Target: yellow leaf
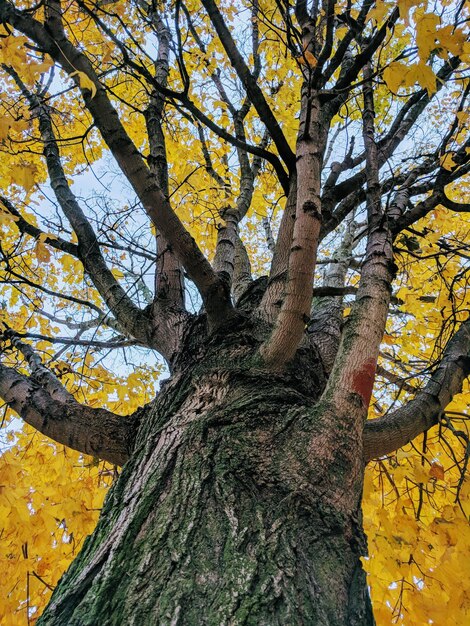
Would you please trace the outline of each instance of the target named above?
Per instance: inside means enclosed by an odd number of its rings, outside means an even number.
[[[416,72],[414,76],[421,87],[427,89],[429,96],[435,93],[437,89],[436,86],[436,77],[433,71],[429,66],[424,63],[419,63],[416,67]]]
[[[453,153],[447,153],[443,155],[442,155],[440,159],[440,164],[443,169],[450,171],[455,167],[458,165],[453,159]]]
[[[383,77],[389,88],[392,92],[396,93],[401,86],[406,87],[412,87],[417,83],[422,87],[427,89],[429,96],[436,92],[436,77],[431,68],[422,62],[415,64],[408,65],[398,62],[393,62],[384,70]]]
[[[398,450],[396,455],[397,457],[397,461],[401,462],[402,461],[413,456],[413,451],[409,451],[411,450],[406,451],[402,448]]]
[[[0,117],[0,141],[1,141],[7,138],[9,129],[10,129],[11,125],[10,121],[4,116]]]
[[[85,72],[79,71],[75,71],[70,74],[71,77],[76,76],[78,77],[79,85],[81,89],[88,89],[91,93],[92,99],[96,95],[97,89],[95,84],[88,76]]]
[[[424,466],[422,466],[420,461],[416,458],[414,465],[413,470],[411,474],[412,479],[419,483],[427,483],[429,479],[429,475],[427,471]]]
[[[379,2],[368,14],[368,18],[374,20],[376,25],[382,22],[384,18],[388,13],[390,6],[387,2]]]
[[[392,92],[396,93],[402,84],[404,77],[404,75],[407,70],[406,66],[399,62],[393,62],[383,71],[383,78],[388,87]]]
[[[15,183],[23,187],[27,193],[31,190],[34,185],[36,181],[37,167],[33,164],[26,164],[22,163],[22,164],[12,169],[12,177]]]
[[[411,25],[409,20],[411,9],[420,2],[418,0],[398,0],[398,5],[400,13],[400,16],[404,21],[407,26]]]
[[[39,261],[42,262],[48,263],[50,261],[51,257],[50,253],[46,245],[40,241],[38,240],[35,247],[35,253]]]
[[[440,24],[440,17],[434,13],[423,13],[422,10],[416,10],[416,40],[418,47],[419,56],[424,62],[428,59],[431,53],[436,47],[437,28]]]

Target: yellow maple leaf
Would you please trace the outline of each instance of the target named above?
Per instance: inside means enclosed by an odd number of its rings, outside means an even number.
[[[393,62],[383,71],[383,78],[388,87],[392,92],[396,93],[403,82],[405,71],[406,73],[407,69],[405,65],[399,62]]]
[[[440,24],[440,17],[434,13],[424,13],[421,8],[416,10],[415,16],[416,24],[416,41],[420,58],[424,61],[428,59],[432,51],[436,48],[437,28]]]
[[[15,183],[23,187],[27,193],[31,190],[35,183],[36,182],[37,168],[34,163],[23,163],[18,166],[12,168],[12,178]]]
[[[79,83],[80,88],[90,90],[92,99],[96,94],[98,89],[95,84],[88,76],[85,72],[79,71],[75,71],[70,74],[71,77],[77,76]]]
[[[414,466],[411,475],[412,479],[419,483],[427,483],[429,479],[429,474],[418,458],[415,458],[414,462]]]
[[[50,261],[51,257],[50,253],[47,247],[44,243],[39,240],[38,240],[35,247],[35,253],[38,260],[38,261],[47,263]]]
[[[454,161],[453,157],[453,153],[449,152],[447,153],[446,153],[440,157],[440,164],[442,168],[448,171],[450,171],[459,164]]]
[[[436,77],[432,69],[426,64],[422,62],[417,64],[409,74],[409,79],[417,83],[428,91],[428,95],[431,95],[436,92]]]
[[[0,118],[0,141],[1,141],[7,138],[9,129],[10,129],[11,125],[10,121],[4,116]]]
[[[411,9],[419,3],[419,0],[398,0],[397,4],[400,12],[400,16],[404,21],[407,26],[411,25],[410,24],[410,15]]]

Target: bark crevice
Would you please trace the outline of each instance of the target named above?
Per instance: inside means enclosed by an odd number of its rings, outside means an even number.
[[[369,614],[366,599],[356,594],[359,558],[365,546],[358,518],[360,491],[355,491],[349,504],[333,495],[337,490],[324,481],[342,475],[347,456],[330,455],[331,464],[319,471],[321,464],[309,462],[311,430],[323,437],[323,445],[333,445],[314,406],[325,384],[321,361],[313,348],[306,349],[286,371],[274,377],[260,367],[254,367],[257,348],[263,337],[253,342],[253,329],[240,328],[234,336],[204,345],[164,386],[156,401],[142,412],[134,453],[107,497],[98,527],[55,591],[51,602],[38,624],[80,626],[125,624],[194,625],[294,625],[343,626],[361,623],[353,616]],[[316,365],[307,372],[305,364],[313,359]]]

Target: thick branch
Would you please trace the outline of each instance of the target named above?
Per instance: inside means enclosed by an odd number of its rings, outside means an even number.
[[[12,346],[22,353],[27,362],[32,374],[32,379],[39,383],[51,396],[55,400],[62,402],[69,402],[74,398],[66,389],[59,380],[48,368],[44,366],[39,356],[29,344],[22,342],[17,334],[8,328],[3,334],[3,338],[9,340]]]
[[[286,205],[282,216],[271,265],[268,285],[259,306],[259,312],[268,322],[273,323],[276,319],[281,308],[285,292],[285,285],[287,278],[290,251],[292,243],[296,212],[297,194],[297,176],[293,175],[290,182],[290,187],[286,202]]]
[[[399,409],[380,418],[367,421],[364,432],[364,454],[366,462],[390,453],[405,445],[419,435],[438,423],[439,417],[455,395],[461,391],[463,382],[470,373],[470,319],[463,323],[447,345],[442,359],[427,385],[417,394],[415,398]]]
[[[348,292],[353,293],[357,292],[357,288],[353,287],[348,289],[344,287],[354,244],[354,237],[358,224],[352,220],[347,226],[343,239],[333,258],[335,262],[330,264],[326,269],[322,288],[314,289],[314,297],[308,331],[311,336],[311,340],[319,350],[326,373],[331,371],[340,343],[342,328],[344,323],[343,296]]]
[[[288,273],[285,295],[273,333],[261,349],[262,356],[268,366],[277,369],[282,368],[295,354],[304,335],[306,324],[309,318],[312,296],[314,274],[321,221],[321,207],[320,192],[323,157],[326,145],[330,119],[322,109],[318,95],[312,92],[310,84],[305,80],[302,90],[302,109],[296,151],[297,189],[296,206],[296,213],[288,266]]]
[[[236,303],[241,296],[252,282],[251,266],[249,257],[246,248],[241,239],[238,235],[236,242],[234,261],[234,269],[232,283],[232,290],[234,297]]]
[[[45,435],[62,444],[86,454],[98,457],[117,465],[123,465],[129,457],[133,446],[137,424],[136,420],[131,417],[121,417],[103,409],[93,409],[77,402],[72,398],[66,401],[57,400],[30,378],[22,375],[0,363],[0,397],[30,425]]]
[[[367,185],[366,200],[368,220],[368,236],[365,259],[361,275],[357,296],[346,324],[332,371],[324,396],[335,408],[339,416],[345,411],[349,412],[348,419],[360,431],[360,425],[366,416],[374,381],[379,350],[385,328],[391,292],[391,284],[393,277],[393,254],[391,236],[386,216],[381,205],[381,190],[379,182],[379,161],[374,122],[375,112],[371,77],[372,73],[370,64],[364,68],[364,79],[363,136],[367,159]],[[358,401],[351,407],[351,395],[356,396]]]
[[[249,210],[253,196],[255,176],[258,172],[251,167],[247,152],[239,148],[237,152],[240,168],[240,190],[236,202],[236,208],[227,207],[220,213],[225,223],[219,228],[214,261],[214,269],[219,272],[223,272],[228,278],[230,286],[231,285],[235,268],[235,257],[244,245],[240,238],[238,226]],[[234,126],[237,138],[245,140],[245,131],[240,113],[235,111],[233,115]]]

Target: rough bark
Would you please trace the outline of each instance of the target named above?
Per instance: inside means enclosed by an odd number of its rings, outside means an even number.
[[[202,625],[297,625],[338,626],[374,624],[365,579],[359,558],[365,551],[360,519],[362,471],[349,465],[351,441],[346,428],[336,434],[315,409],[315,401],[325,384],[317,353],[310,348],[282,375],[274,377],[256,366],[256,329],[241,328],[235,334],[204,345],[191,336],[180,364],[152,407],[144,411],[133,455],[108,496],[97,529],[58,586],[38,625],[88,626],[117,624]]]
[[[121,417],[101,408],[94,409],[80,404],[72,397],[64,397],[67,392],[53,388],[48,384],[49,390],[44,389],[39,382],[40,377],[27,377],[0,363],[0,397],[30,425],[42,433],[60,443],[89,455],[98,457],[119,465],[126,463],[134,441],[137,424],[136,419]]]

